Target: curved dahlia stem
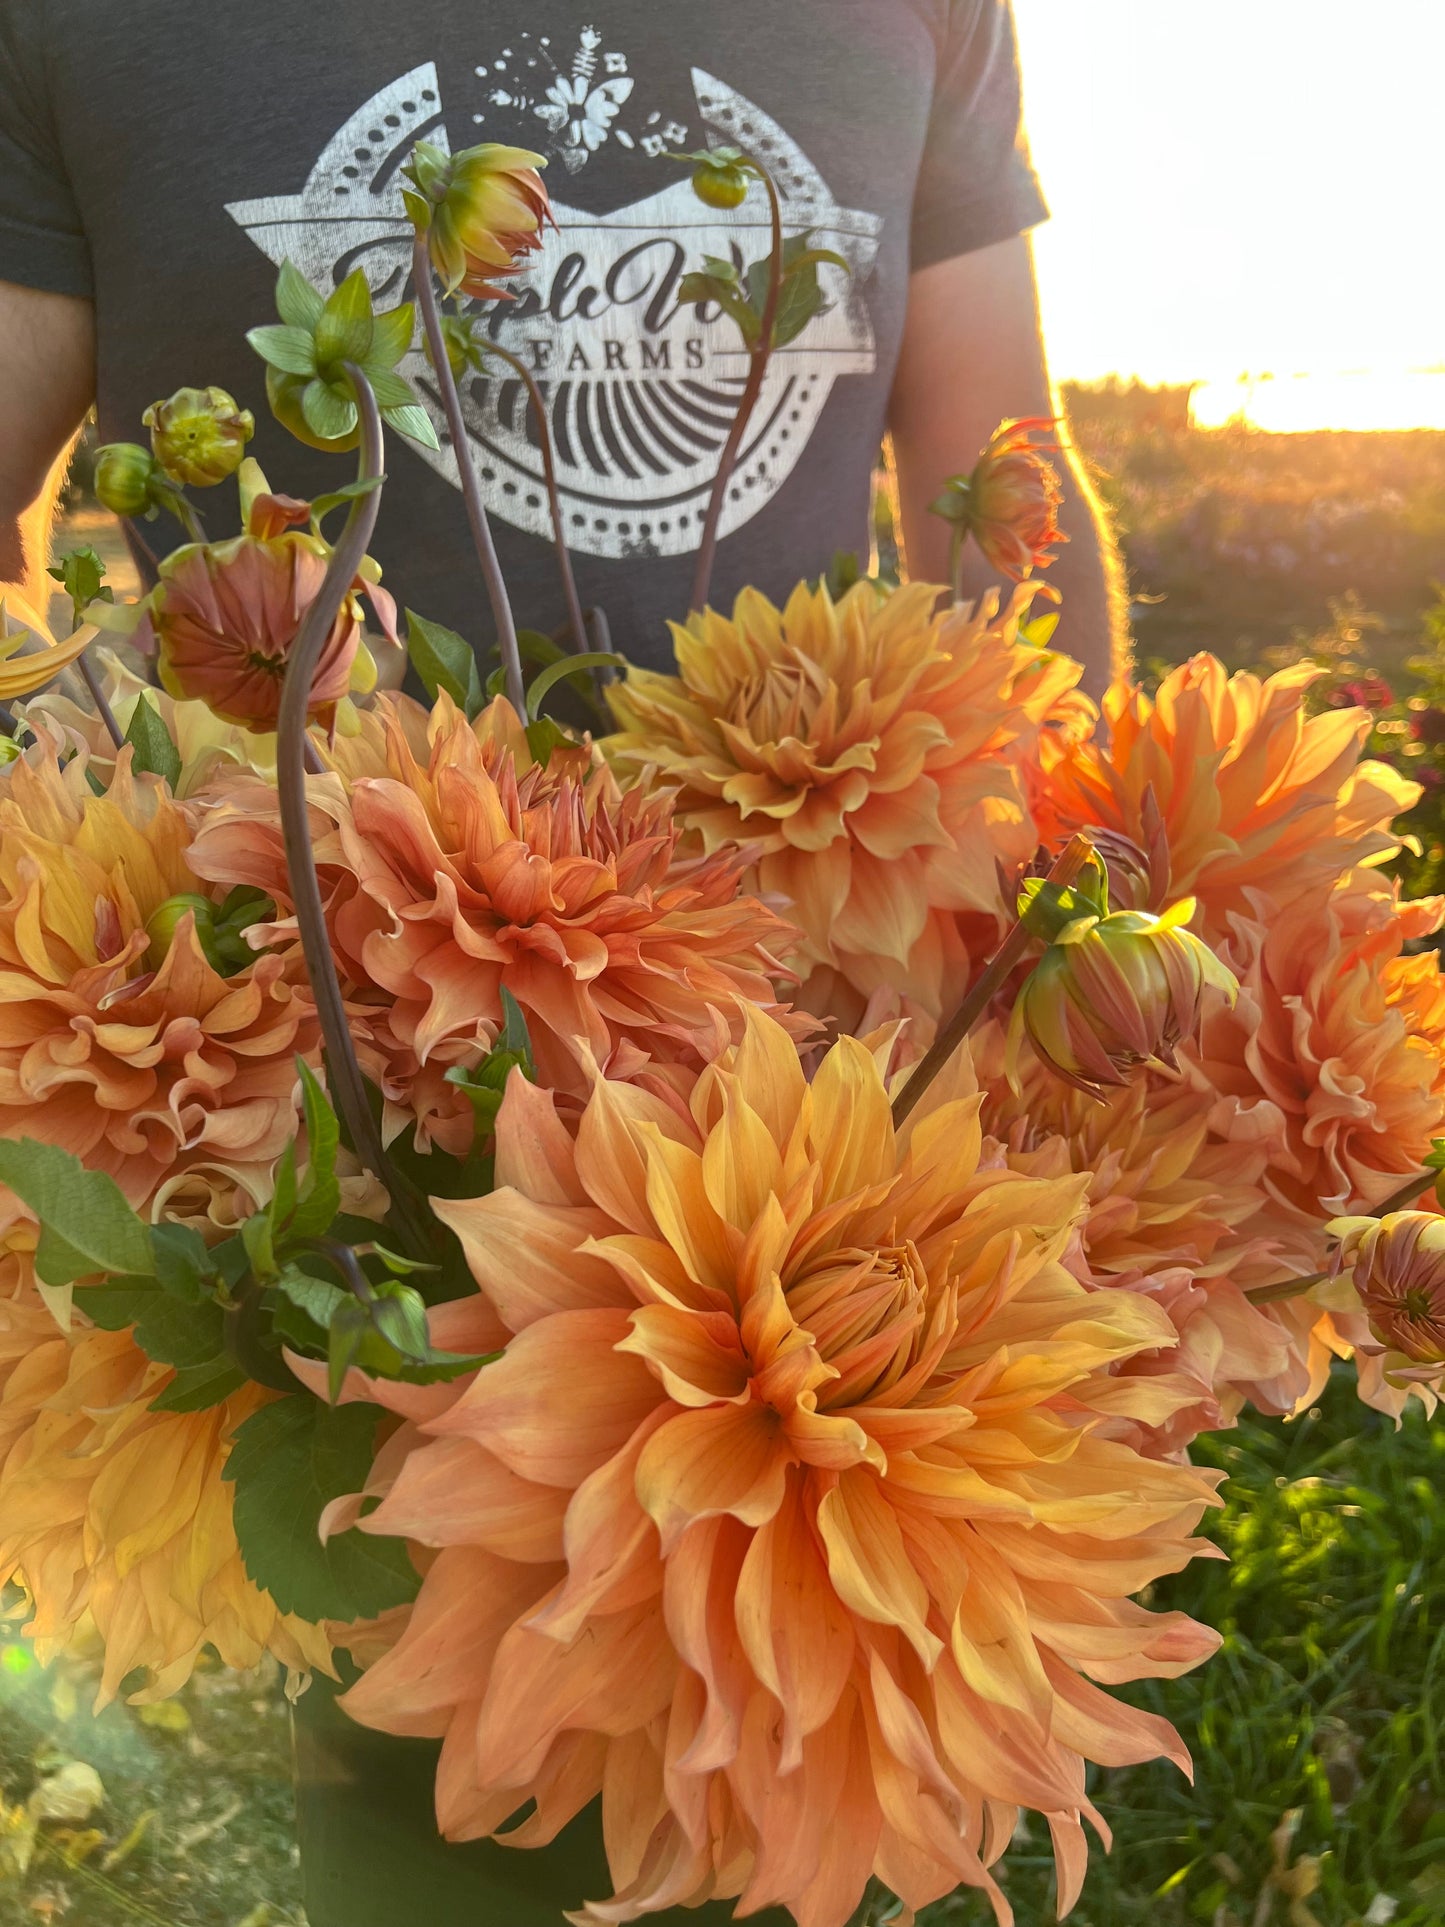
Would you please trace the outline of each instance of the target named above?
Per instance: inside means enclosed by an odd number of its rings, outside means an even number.
[[[768,194],[772,244],[769,281],[756,345],[752,351],[747,379],[733,423],[719,459],[719,465],[707,507],[691,595],[691,608],[698,613],[707,607],[717,546],[719,523],[727,491],[748,423],[756,406],[770,357],[783,279],[783,242],[781,208],[777,189],[768,170],[754,162]]]
[[[892,1116],[895,1129],[901,1127],[933,1081],[998,994],[1034,938],[1024,921],[1018,921],[916,1068],[893,1101]],[[1065,888],[1077,877],[1093,849],[1086,835],[1075,835],[1051,869],[1045,882]]]
[[[567,610],[569,628],[574,652],[581,653],[588,648],[583,612],[569,550],[566,542],[551,432],[544,401],[534,377],[521,358],[494,342],[487,341],[482,352],[495,355],[511,368],[525,387],[537,426],[545,485],[553,528],[554,542]]]
[[[411,1193],[400,1181],[386,1155],[354,1047],[330,942],[310,831],[306,791],[309,740],[307,726],[310,694],[321,651],[356,577],[375,526],[381,492],[379,486],[354,499],[319,590],[296,634],[283,682],[277,726],[277,784],[289,881],[304,955],[322,1034],[331,1096],[361,1161],[385,1187],[413,1231],[419,1228]],[[379,411],[370,385],[358,367],[346,363],[363,425],[358,479],[369,480],[382,475],[383,438]]]
[[[1259,1290],[1246,1292],[1248,1303],[1253,1306],[1286,1301],[1303,1295],[1316,1286],[1327,1281],[1329,1274],[1318,1272],[1305,1276],[1290,1278]]]
[[[438,389],[445,410],[467,515],[491,607],[509,700],[519,716],[525,715],[525,690],[515,621],[470,452],[470,444],[459,393],[449,360],[433,278],[425,230],[416,235],[413,253],[413,277]]]
[[[77,665],[99,716],[117,749],[124,747],[125,736],[120,727],[89,657],[88,649],[78,659]]]

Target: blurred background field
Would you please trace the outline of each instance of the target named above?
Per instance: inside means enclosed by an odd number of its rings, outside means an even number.
[[[1094,1854],[1077,1927],[1436,1927],[1445,1920],[1445,1424],[1429,1428],[1416,1408],[1400,1433],[1359,1405],[1343,1372],[1314,1411],[1288,1427],[1250,1421],[1200,1450],[1229,1474],[1226,1509],[1208,1528],[1231,1562],[1206,1563],[1160,1589],[1158,1603],[1184,1606],[1225,1633],[1224,1651],[1193,1677],[1141,1689],[1140,1699],[1179,1726],[1197,1761],[1195,1790],[1167,1766],[1094,1775],[1092,1792],[1117,1836],[1113,1855]],[[1323,670],[1311,700],[1320,705],[1366,702],[1379,711],[1372,746],[1426,786],[1410,821],[1422,849],[1403,863],[1410,888],[1433,887],[1445,868],[1445,432],[1296,434],[1191,426],[1188,389],[1110,383],[1068,391],[1071,421],[1116,519],[1128,566],[1141,674],[1150,682],[1200,648],[1261,672],[1309,658]],[[41,1670],[14,1623],[0,1638],[0,1926],[304,1927],[289,1784],[289,1734],[279,1678],[204,1672],[173,1706],[88,1712],[95,1683],[83,1665]],[[1014,1844],[1005,1881],[1022,1927],[1053,1919],[1047,1833],[1035,1823]],[[126,581],[117,533],[89,500],[80,464],[60,545],[96,544]],[[930,1909],[929,1927],[983,1927],[988,1909],[970,1897]]]

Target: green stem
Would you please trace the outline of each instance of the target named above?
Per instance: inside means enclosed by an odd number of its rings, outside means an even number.
[[[307,726],[312,685],[323,647],[358,573],[375,525],[381,492],[379,486],[354,499],[320,588],[295,637],[283,684],[277,726],[277,787],[291,894],[324,1045],[330,1093],[361,1161],[389,1191],[394,1205],[412,1233],[424,1238],[424,1224],[410,1191],[401,1181],[385,1153],[351,1035],[330,940],[311,838],[306,790]],[[383,441],[380,416],[371,386],[358,366],[345,363],[363,423],[358,479],[368,480],[382,475]]]
[[[895,1130],[901,1127],[928,1087],[987,1010],[1035,938],[1026,924],[1019,919],[949,1021],[940,1030],[933,1045],[895,1097],[891,1113]],[[1048,874],[1047,882],[1063,887],[1073,882],[1093,850],[1086,835],[1075,835]]]
[[[753,162],[768,195],[772,244],[769,280],[757,341],[752,351],[747,379],[729,434],[723,448],[706,513],[692,590],[691,609],[700,614],[707,606],[716,554],[721,513],[747,426],[756,406],[771,353],[783,278],[783,242],[781,208],[777,189],[767,169]]]
[[[482,344],[483,352],[496,355],[511,368],[525,387],[537,426],[544,481],[553,526],[554,542],[563,589],[574,653],[584,653],[588,647],[582,606],[566,539],[549,422],[544,401],[537,383],[522,359],[492,340]]]
[[[1306,1276],[1290,1278],[1256,1291],[1251,1291],[1246,1294],[1249,1303],[1253,1306],[1285,1301],[1303,1295],[1319,1284],[1325,1282],[1329,1274],[1317,1273]]]
[[[1380,1219],[1409,1207],[1419,1195],[1436,1181],[1437,1172],[1425,1171],[1414,1175],[1371,1212],[1365,1215]],[[1250,1304],[1255,1305],[1284,1301],[1303,1294],[1330,1277],[1329,1273],[1317,1273],[1306,1277],[1286,1279],[1268,1287],[1247,1293]]]
[[[470,441],[457,386],[451,369],[432,273],[426,233],[417,233],[413,254],[413,278],[438,390],[445,412],[468,520],[491,607],[499,651],[505,674],[507,696],[518,716],[525,719],[525,689],[515,621],[471,455]],[[485,661],[478,650],[479,669],[485,682]]]

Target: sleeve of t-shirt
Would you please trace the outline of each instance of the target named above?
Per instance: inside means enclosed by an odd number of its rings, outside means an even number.
[[[1017,42],[1010,0],[946,0],[933,102],[914,202],[911,259],[915,268],[977,250],[1019,234],[1047,218],[1048,211],[1031,163],[1023,121]]]
[[[90,255],[77,204],[66,175],[49,104],[45,22],[50,10],[38,0],[0,0],[0,280],[53,292],[87,297],[93,292]]]

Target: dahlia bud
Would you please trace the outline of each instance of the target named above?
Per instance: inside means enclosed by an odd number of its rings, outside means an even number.
[[[1036,431],[1049,430],[1055,423],[1041,417],[1002,422],[969,475],[952,478],[930,509],[954,526],[958,540],[971,533],[991,567],[1015,581],[1025,580],[1035,568],[1046,568],[1054,561],[1053,546],[1067,540],[1056,521],[1063,494],[1056,470],[1029,438]]]
[[[431,262],[448,295],[460,291],[477,298],[508,298],[493,282],[526,267],[526,255],[542,247],[542,231],[552,217],[549,200],[538,170],[546,164],[542,156],[527,150],[487,142],[450,156],[431,144],[419,141],[402,173],[415,185],[402,193],[416,230],[426,235]]]
[[[153,506],[153,486],[157,477],[157,463],[151,452],[140,445],[128,443],[102,445],[95,455],[94,490],[97,498],[106,509],[121,517],[139,517]]]
[[[1127,1084],[1131,1071],[1147,1063],[1173,1065],[1175,1048],[1198,1030],[1205,986],[1214,985],[1232,1002],[1239,988],[1233,975],[1202,941],[1185,928],[1194,911],[1194,900],[1184,900],[1161,916],[1138,910],[1078,915],[1051,932],[1051,944],[1018,994],[1010,1025],[1008,1054],[1011,1081],[1025,1032],[1044,1063],[1067,1082],[1098,1097],[1106,1086]],[[1048,916],[1043,892],[1022,913],[1034,925],[1037,912]]]
[[[151,448],[158,463],[177,484],[202,487],[218,484],[235,472],[244,458],[246,444],[254,434],[254,418],[250,411],[240,409],[226,390],[212,386],[203,389],[182,388],[168,399],[152,403],[141,419],[151,431]]]
[[[696,163],[692,179],[694,193],[707,207],[727,211],[740,207],[748,192],[750,171],[743,163],[743,157],[737,149],[721,148],[693,158]]]
[[[153,968],[158,968],[171,948],[180,925],[188,917],[192,918],[196,936],[204,955],[208,954],[207,937],[211,934],[214,917],[214,906],[208,898],[196,893],[181,893],[165,899],[146,921],[146,929],[151,941],[148,960]]]
[[[1350,1283],[1376,1339],[1389,1351],[1400,1354],[1411,1364],[1437,1365],[1445,1363],[1445,1217],[1426,1211],[1404,1210],[1380,1218],[1352,1217],[1334,1220],[1328,1228],[1340,1241],[1339,1262],[1353,1271]]]

